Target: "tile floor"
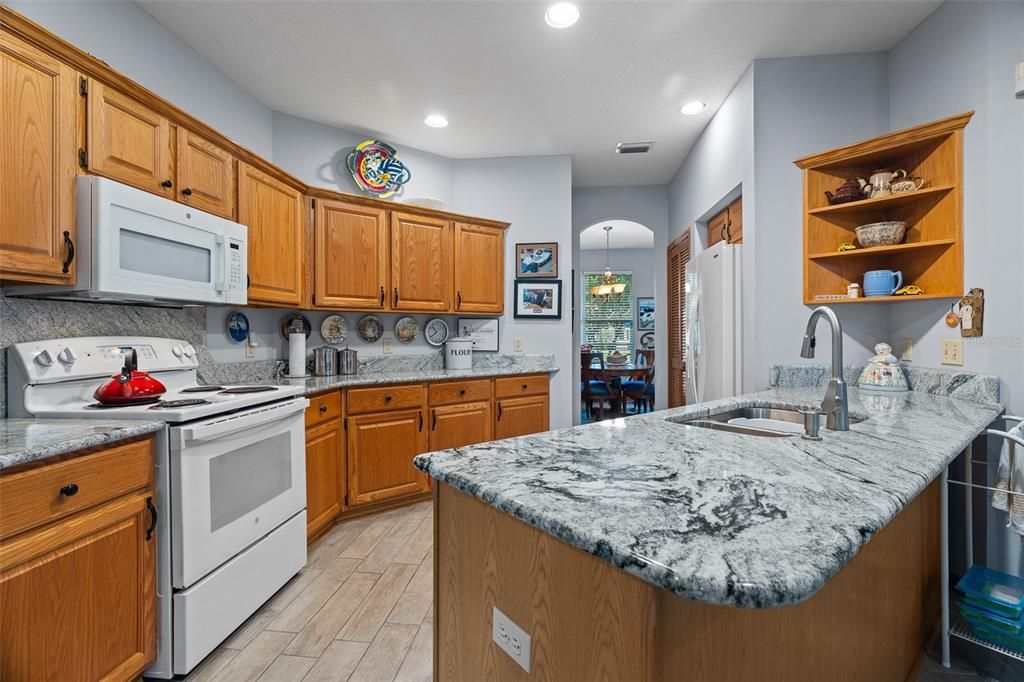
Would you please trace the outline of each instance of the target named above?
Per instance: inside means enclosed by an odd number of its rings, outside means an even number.
[[[432,628],[433,520],[431,502],[422,503],[341,523],[310,550],[307,566],[187,677],[187,681],[272,682],[367,682],[430,682],[432,673]],[[933,660],[927,659],[917,682],[981,682],[987,679],[976,674],[965,661],[957,660],[953,670],[946,670]]]

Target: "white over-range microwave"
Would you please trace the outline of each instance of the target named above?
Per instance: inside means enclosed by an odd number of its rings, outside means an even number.
[[[108,179],[94,176],[81,176],[76,180],[77,244],[77,282],[72,285],[37,285],[8,287],[7,295],[135,303],[240,305],[247,303],[247,228],[243,225]]]

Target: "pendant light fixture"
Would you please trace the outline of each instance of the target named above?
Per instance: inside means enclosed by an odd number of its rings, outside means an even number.
[[[610,262],[610,234],[613,228],[611,225],[603,227],[606,234],[606,269],[602,277],[602,282],[590,288],[590,293],[592,297],[603,299],[604,302],[610,301],[613,295],[617,301],[625,291],[627,285],[618,279],[611,271]]]

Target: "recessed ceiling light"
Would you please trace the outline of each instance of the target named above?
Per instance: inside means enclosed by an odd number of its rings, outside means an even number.
[[[695,115],[703,111],[708,107],[707,102],[699,101],[686,103],[681,109],[681,113],[685,115]]]
[[[566,28],[571,26],[579,20],[580,12],[574,4],[565,2],[552,5],[548,8],[545,14],[545,20],[548,25],[555,28]]]
[[[434,128],[442,128],[447,127],[449,122],[445,116],[438,114],[432,114],[425,117],[424,123],[428,126]]]

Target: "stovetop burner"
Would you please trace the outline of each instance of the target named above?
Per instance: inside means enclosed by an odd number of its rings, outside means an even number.
[[[197,399],[183,399],[166,401],[162,401],[148,408],[152,410],[171,409],[203,405],[210,404],[210,401],[196,398]]]
[[[226,390],[223,386],[210,385],[212,386],[196,386],[182,389],[178,392],[185,394],[220,391]]]
[[[99,402],[91,404],[85,406],[85,409],[96,410],[100,410],[111,409],[144,405],[149,405],[160,402],[160,397],[153,397],[153,398],[132,403],[124,403],[104,404]]]
[[[221,394],[242,394],[264,392],[277,390],[277,387],[273,386],[256,385],[252,386],[240,386],[226,389],[221,392]]]

